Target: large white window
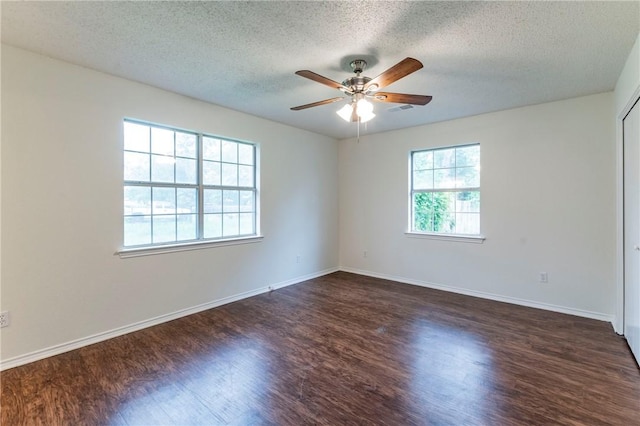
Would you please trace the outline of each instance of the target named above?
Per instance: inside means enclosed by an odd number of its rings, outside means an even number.
[[[194,132],[125,119],[124,124],[124,247],[141,247],[210,240],[218,240],[255,236],[257,231],[256,145],[249,143],[236,141]]]
[[[480,144],[415,151],[411,152],[410,199],[410,232],[425,233],[465,235],[476,236],[480,234]]]

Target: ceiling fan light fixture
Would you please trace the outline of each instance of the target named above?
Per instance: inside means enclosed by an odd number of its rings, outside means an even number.
[[[376,116],[373,112],[373,104],[365,99],[364,95],[360,94],[360,96],[357,96],[358,101],[355,104],[356,114],[360,120],[361,123],[365,123],[371,119]]]
[[[344,120],[348,122],[356,122],[354,121],[366,122],[370,120],[376,116],[373,112],[373,105],[365,99],[362,96],[359,100],[355,101],[355,99],[350,103],[345,105],[340,109],[336,113]]]
[[[368,101],[363,97],[357,101],[355,108],[356,108],[356,113],[359,118],[360,122],[366,122],[370,120],[376,116],[373,112],[373,104]]]
[[[348,122],[352,121],[351,120],[352,112],[352,104],[347,104],[337,111],[336,112],[342,119]]]
[[[364,123],[369,121],[372,119],[376,116],[374,113],[370,112],[366,113],[359,113],[358,115],[360,119],[360,122]]]
[[[361,117],[364,115],[368,115],[372,113],[373,111],[373,105],[365,99],[363,98],[357,101],[357,114]]]

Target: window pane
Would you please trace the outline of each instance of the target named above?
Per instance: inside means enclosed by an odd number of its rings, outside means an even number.
[[[415,193],[413,197],[412,209],[413,213],[413,229],[417,231],[428,232],[433,232],[433,193]]]
[[[480,230],[479,214],[480,202],[480,196],[479,191],[461,191],[459,192],[442,192],[414,193],[412,203],[412,210],[413,218],[412,229],[416,231],[467,234],[479,234]]]
[[[455,188],[455,168],[449,169],[438,169],[434,170],[434,188],[438,189]]]
[[[433,178],[434,170],[420,170],[414,172],[413,188],[417,190],[424,189],[433,189]]]
[[[456,167],[475,166],[479,166],[480,149],[479,145],[474,145],[472,146],[464,147],[456,149]]]
[[[176,215],[163,215],[155,216],[155,214],[152,218],[153,224],[153,242],[156,243],[171,242],[176,241]]]
[[[479,174],[479,170],[475,167],[463,167],[456,169],[456,187],[463,188],[480,187]]]
[[[413,152],[413,170],[418,170],[433,169],[433,151],[424,151],[420,152]]]
[[[254,165],[254,146],[247,144],[238,144],[238,148],[239,154],[238,162],[242,164],[250,165]]]
[[[458,212],[469,212],[480,213],[480,195],[479,191],[463,191],[457,193],[456,210]]]
[[[455,167],[455,149],[442,149],[433,151],[434,168],[448,168]]]
[[[221,185],[221,163],[217,162],[205,161],[203,163],[203,183],[206,185]]]
[[[253,170],[253,166],[238,165],[239,173],[239,180],[238,185],[245,187],[251,187],[254,185]]]
[[[432,232],[452,232],[455,222],[455,208],[456,194],[451,192],[434,192],[429,204],[432,223]]]
[[[221,158],[220,153],[220,140],[204,136],[203,139],[203,159],[207,160],[220,161]]]
[[[158,154],[162,154],[172,156],[174,155],[174,132],[170,130],[158,128],[151,128],[151,141],[152,153]]]
[[[434,204],[434,208],[437,212],[439,210],[452,213],[455,212],[457,192],[434,192],[433,195]]]
[[[151,187],[125,186],[124,189],[124,216],[141,215],[147,215],[151,214]]]
[[[224,140],[222,142],[222,162],[237,163],[238,161],[238,143]]]
[[[153,208],[152,215],[167,214],[174,214],[176,211],[176,207],[175,188],[162,188],[154,187],[152,195],[153,197]],[[154,236],[155,234],[155,228],[154,230]]]
[[[431,193],[416,193],[413,197],[413,229],[418,231],[429,232],[449,232],[455,222],[454,218],[455,200],[455,193],[441,192],[435,192]]]
[[[223,193],[223,212],[227,213],[228,212],[239,212],[239,191],[225,190]]]
[[[133,216],[133,217],[124,217],[124,245],[129,246],[151,244],[151,216]]]
[[[240,212],[254,212],[254,191],[240,191]]]
[[[238,166],[234,164],[230,164],[222,163],[222,186],[238,186]]]
[[[204,213],[217,213],[222,212],[222,190],[218,190],[204,189]]]
[[[129,152],[124,152],[124,179],[130,181],[141,181],[148,182],[150,178],[149,154],[145,154]]]
[[[176,182],[178,183],[197,184],[197,164],[196,160],[180,158],[176,158]]]
[[[177,213],[197,213],[197,190],[194,188],[177,188]]]
[[[255,233],[254,228],[254,219],[253,221],[254,215],[251,213],[240,213],[240,228],[239,235],[250,235]]]
[[[235,236],[239,235],[239,214],[234,213],[232,214],[225,214],[223,218],[223,236],[227,237],[231,236]]]
[[[197,136],[194,134],[177,132],[175,133],[176,139],[176,156],[192,158],[197,159]]]
[[[451,233],[455,233],[455,227],[456,223],[455,218],[455,213],[446,212],[439,214],[436,212],[434,212],[434,232]]]
[[[152,155],[152,172],[151,176],[153,182],[163,182],[174,183],[174,167],[175,159],[171,157],[156,155]]]
[[[458,234],[479,234],[480,230],[480,217],[478,213],[457,213],[456,215],[455,232]]]
[[[124,122],[124,149],[127,150],[145,152],[149,152],[150,146],[150,129],[148,126],[129,122]]]
[[[197,239],[197,214],[179,214],[177,217],[177,240],[192,240]]]
[[[204,238],[218,238],[222,236],[222,214],[205,214],[204,219]]]

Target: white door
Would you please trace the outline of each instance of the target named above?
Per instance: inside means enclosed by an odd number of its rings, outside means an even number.
[[[636,102],[627,116],[623,119],[624,171],[624,334],[636,359],[640,365],[640,102]]]

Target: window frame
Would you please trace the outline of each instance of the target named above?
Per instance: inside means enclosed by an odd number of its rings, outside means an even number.
[[[126,117],[122,121],[122,153],[123,157],[122,212],[122,247],[115,253],[122,258],[231,245],[257,242],[262,240],[260,227],[259,144],[204,132],[184,129],[177,127]],[[195,190],[196,210],[194,214],[196,220],[195,239],[186,239],[178,240],[178,228],[176,228],[176,240],[164,242],[152,242],[147,244],[125,245],[125,218],[132,216],[125,213],[125,192],[126,187],[138,187],[149,188],[152,194],[155,188],[172,188],[176,190],[175,221],[179,220],[177,192],[181,187]],[[196,179],[195,183],[177,182],[176,170],[174,165],[173,182],[153,181],[153,154],[153,145],[149,145],[149,151],[138,151],[125,149],[125,123],[130,123],[148,127],[151,133],[154,128],[168,130],[174,132],[174,152],[172,157],[174,160],[181,157],[175,150],[176,144],[175,133],[185,133],[196,136]],[[205,213],[205,190],[219,190],[223,196],[225,190],[234,191],[251,191],[253,197],[252,220],[253,233],[224,236],[224,208],[221,204],[219,213]],[[124,158],[127,152],[141,152],[149,155],[149,180],[126,180]],[[238,154],[235,162],[223,161],[222,154],[222,145],[225,141],[240,145],[248,145],[252,147],[252,164],[243,163]],[[214,237],[205,237],[205,214],[219,214],[221,218],[220,231],[222,235]],[[219,162],[220,180],[219,184],[205,184],[204,167],[205,161]],[[208,160],[204,158],[204,138],[220,140],[220,160]],[[223,184],[222,164],[234,164],[237,168],[237,186]],[[252,166],[252,186],[240,186],[240,166]],[[151,219],[150,231],[153,236],[154,208],[153,201],[148,215]],[[238,206],[238,215],[243,213]],[[153,144],[150,136],[149,143]]]
[[[422,189],[414,189],[414,154],[424,152],[432,152],[446,150],[453,150],[473,146],[481,147],[479,142],[470,143],[430,148],[416,149],[409,151],[408,160],[408,167],[409,171],[408,176],[408,227],[405,233],[408,237],[415,238],[422,238],[457,242],[482,243],[486,238],[482,233],[481,222],[479,222],[479,229],[477,234],[467,234],[447,232],[425,231],[415,230],[414,199],[415,194],[420,193],[441,193],[452,192],[477,191],[480,195],[481,191],[480,173],[478,186],[462,187],[450,187]],[[482,202],[480,201],[478,213],[479,219],[481,219]],[[458,169],[457,165],[454,165],[453,170]],[[432,167],[434,171],[438,169]]]

